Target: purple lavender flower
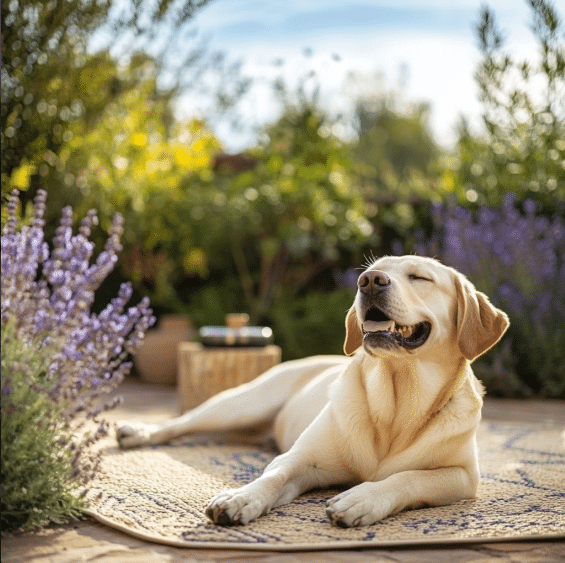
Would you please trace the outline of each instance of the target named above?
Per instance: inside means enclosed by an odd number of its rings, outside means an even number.
[[[125,361],[128,354],[134,354],[142,342],[145,332],[155,322],[147,297],[137,306],[125,308],[133,292],[130,284],[123,284],[117,297],[98,315],[91,313],[95,291],[115,266],[121,249],[120,238],[123,231],[123,218],[119,215],[115,216],[104,249],[92,265],[91,260],[95,247],[89,239],[92,227],[98,223],[96,212],[91,210],[82,221],[77,234],[73,233],[73,213],[70,207],[63,208],[60,224],[53,240],[53,248],[50,254],[43,232],[46,192],[40,189],[34,201],[34,215],[31,225],[18,230],[16,215],[18,192],[14,191],[8,203],[8,219],[1,238],[1,285],[2,299],[1,310],[2,328],[10,324],[19,340],[33,350],[41,350],[49,354],[44,379],[48,383],[47,394],[57,406],[61,425],[68,427],[78,414],[91,418],[115,405],[116,401],[100,406],[99,401],[102,394],[114,390],[131,368],[131,363]],[[100,437],[107,431],[101,425],[96,435]]]
[[[446,263],[463,272],[498,305],[510,314],[511,324],[509,335],[513,343],[514,368],[534,391],[553,396],[565,396],[565,224],[562,217],[556,216],[552,219],[536,215],[536,203],[531,199],[524,202],[523,213],[517,208],[514,194],[506,194],[501,210],[480,208],[475,219],[469,210],[452,206],[433,206],[432,217],[436,231],[426,247],[420,243],[419,252],[439,254]]]

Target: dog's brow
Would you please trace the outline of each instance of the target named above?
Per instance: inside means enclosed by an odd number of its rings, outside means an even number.
[[[410,262],[402,266],[407,272],[409,272],[426,274],[430,273],[431,275],[431,271],[422,264],[417,262]]]

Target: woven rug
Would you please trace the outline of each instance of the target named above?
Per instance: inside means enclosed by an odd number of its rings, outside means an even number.
[[[187,437],[169,445],[122,451],[113,446],[106,447],[98,476],[90,485],[88,496],[92,504],[87,513],[106,525],[145,540],[180,547],[258,550],[321,550],[347,548],[459,543],[531,539],[553,539],[565,537],[565,454],[563,428],[483,423],[478,433],[482,479],[477,498],[442,507],[406,511],[368,527],[344,529],[331,526],[325,514],[325,501],[335,495],[339,490],[319,490],[303,495],[290,504],[278,508],[246,526],[221,527],[211,524],[203,514],[208,500],[223,489],[242,485],[256,478],[277,453],[271,448],[222,442],[208,437]]]

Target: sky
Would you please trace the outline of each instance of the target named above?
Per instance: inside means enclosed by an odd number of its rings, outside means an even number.
[[[242,73],[254,78],[254,86],[242,102],[239,110],[250,125],[249,130],[236,134],[221,122],[213,126],[228,150],[241,150],[256,141],[251,125],[276,119],[278,108],[269,85],[277,76],[282,76],[291,90],[301,76],[313,70],[320,87],[320,103],[331,114],[348,111],[355,96],[393,91],[400,104],[427,102],[431,104],[430,124],[437,141],[446,148],[452,145],[459,116],[465,115],[475,127],[480,128],[480,107],[473,75],[480,58],[474,28],[483,0],[339,0],[214,0],[195,15],[192,22],[201,36],[206,38],[210,49],[225,52],[228,60],[242,60]],[[535,58],[537,48],[530,27],[530,9],[524,0],[491,0],[486,2],[493,11],[506,40],[506,50],[522,58]],[[197,96],[188,95],[179,102],[179,114],[184,117],[209,111]]]

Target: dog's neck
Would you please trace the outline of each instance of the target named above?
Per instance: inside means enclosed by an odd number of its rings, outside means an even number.
[[[400,446],[404,441],[408,442],[414,440],[426,427],[436,414],[446,406],[468,375],[468,362],[462,357],[441,366],[433,363],[409,357],[403,358],[373,358],[364,353],[361,361],[363,362],[364,384],[371,414],[375,427],[382,428],[388,436],[389,448],[394,443]],[[445,365],[452,366],[446,372]],[[383,401],[383,397],[390,397],[388,401]]]

